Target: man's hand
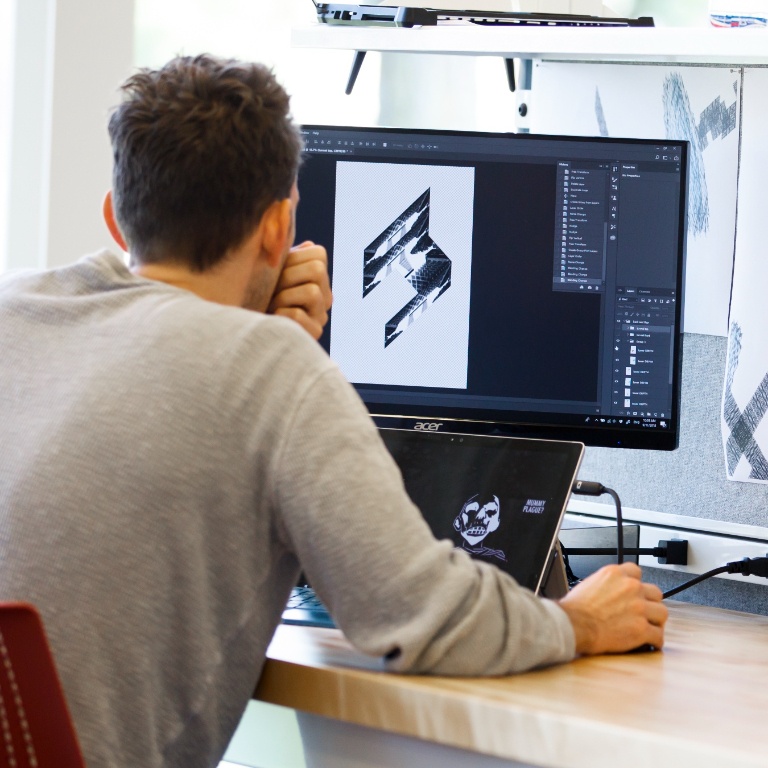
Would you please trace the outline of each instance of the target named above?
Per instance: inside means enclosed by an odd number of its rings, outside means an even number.
[[[570,618],[575,633],[577,653],[590,655],[611,652],[625,652],[646,644],[661,648],[664,641],[664,628],[668,612],[662,602],[662,592],[657,586],[641,582],[641,569],[632,562],[604,567],[580,583],[559,602]]]
[[[327,255],[324,248],[307,241],[291,249],[285,263],[267,312],[288,317],[296,321],[315,339],[319,339],[328,318],[328,311],[333,303],[327,267]]]

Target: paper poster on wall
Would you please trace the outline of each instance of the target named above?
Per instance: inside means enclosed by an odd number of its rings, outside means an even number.
[[[727,362],[723,397],[722,426],[727,476],[733,480],[768,483],[768,314],[765,309],[768,296],[768,257],[765,234],[767,213],[765,185],[768,174],[768,149],[765,126],[768,115],[768,69],[746,69],[745,73],[741,160],[739,183],[739,211]]]
[[[534,68],[531,132],[659,139],[684,139],[690,141],[690,179],[684,331],[724,336],[728,334],[728,314],[733,263],[738,161],[741,75],[739,70],[726,67],[693,67],[547,62],[538,62]]]

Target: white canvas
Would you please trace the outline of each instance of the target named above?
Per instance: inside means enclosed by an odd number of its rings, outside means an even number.
[[[543,62],[538,62],[534,68],[531,117],[531,131],[539,133],[663,139],[684,139],[691,142],[689,215],[684,326],[686,332],[725,336],[728,332],[728,314],[733,263],[739,143],[740,70],[723,67],[695,67]]]
[[[330,352],[350,382],[464,389],[467,384],[469,318],[474,188],[474,169],[461,167],[350,162],[339,162],[337,166],[333,280],[334,306],[332,312]],[[430,192],[429,235],[451,261],[451,284],[403,333],[385,347],[384,326],[417,292],[398,274],[390,275],[363,297],[364,250],[428,188]]]

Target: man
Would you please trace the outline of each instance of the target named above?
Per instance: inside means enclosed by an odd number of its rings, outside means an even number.
[[[666,613],[658,588],[641,583],[636,565],[604,569],[557,603],[537,598],[496,569],[434,539],[404,490],[401,478],[355,392],[316,342],[331,301],[323,249],[309,242],[292,249],[301,140],[288,112],[288,97],[266,68],[204,57],[176,59],[158,71],[143,71],[128,80],[109,126],[114,153],[113,188],[103,207],[111,231],[131,254],[131,267],[105,252],[59,270],[16,276],[0,285],[0,434],[6,450],[0,469],[0,580],[3,598],[29,600],[41,609],[88,766],[216,766],[257,682],[269,642],[292,585],[302,567],[351,641],[367,653],[382,656],[391,670],[448,674],[503,674],[572,659],[577,654],[628,650],[645,642],[661,647]]]

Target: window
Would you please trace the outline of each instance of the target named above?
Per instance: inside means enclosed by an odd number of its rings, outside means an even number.
[[[378,117],[378,94],[379,56],[369,55],[353,94],[346,97],[344,90],[352,55],[349,51],[323,51],[291,48],[290,35],[292,25],[313,23],[314,11],[310,0],[282,0],[278,3],[249,0],[165,0],[161,3],[150,0],[136,0],[134,60],[138,66],[160,66],[175,55],[207,52],[215,55],[263,62],[273,67],[280,81],[292,96],[292,111],[299,122],[375,125]]]
[[[10,174],[10,156],[11,130],[13,115],[12,105],[13,93],[12,88],[14,44],[13,46],[15,7],[14,3],[0,3],[0,272],[4,271],[7,265],[8,229],[8,198]]]

